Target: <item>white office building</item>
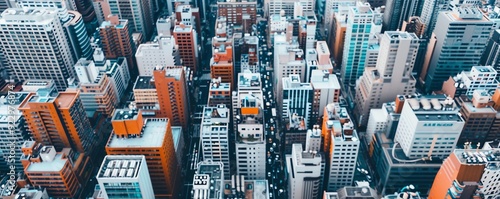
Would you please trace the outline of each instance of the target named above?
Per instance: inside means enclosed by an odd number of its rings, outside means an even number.
[[[140,77],[141,76],[152,76],[154,70],[156,66],[176,66],[181,65],[181,61],[179,56],[178,47],[175,42],[175,38],[171,36],[160,36],[155,39],[152,43],[147,43],[139,45],[135,55]]]
[[[497,79],[497,71],[491,66],[473,66],[470,71],[463,71],[458,75],[454,77],[455,83],[459,83],[459,87],[467,89],[466,94],[467,96],[472,97],[475,90],[484,90],[488,91],[493,90],[500,88],[500,84]]]
[[[154,19],[153,12],[153,7],[152,0],[107,0],[111,14],[115,15],[124,20],[128,20],[129,25],[129,29],[133,32],[138,32],[142,33],[142,38],[147,41],[153,30]],[[173,11],[173,9],[169,9],[171,14]]]
[[[394,141],[398,146],[399,144],[407,157],[412,158],[434,157],[445,158],[454,150],[465,123],[454,100],[443,95],[431,95],[427,96],[407,96],[404,103]]]
[[[328,136],[329,140],[325,138],[325,145],[328,151],[328,162],[327,177],[328,181],[326,187],[326,191],[332,192],[337,190],[346,186],[351,186],[353,182],[356,170],[357,160],[360,144],[360,140],[352,122],[351,121],[349,116],[345,107],[341,107],[337,104],[332,104],[325,107],[328,115],[328,120],[323,125],[323,130],[327,132],[324,136]]]
[[[322,177],[321,167],[322,168],[321,164],[322,160],[321,155],[317,154],[317,151],[310,152],[308,151],[303,151],[302,144],[292,144],[292,155],[286,155],[286,163],[288,174],[289,179],[288,180],[289,185],[288,187],[289,199],[313,199],[318,198],[318,196],[322,194],[320,186],[320,182]]]
[[[328,34],[330,30],[331,32],[331,28],[334,22],[334,14],[337,16],[344,16],[348,14],[348,8],[352,6],[356,6],[356,0],[326,0],[325,4],[324,17],[324,24],[325,30]],[[340,20],[340,17],[339,19],[336,20]]]
[[[394,100],[397,95],[409,95],[414,93],[415,89],[416,79],[411,75],[413,69],[419,46],[419,39],[414,33],[410,33],[397,31],[387,31],[381,36],[380,51],[375,68],[366,68],[356,89],[355,103],[356,104],[354,113],[361,125],[365,126],[369,120],[368,116],[372,108],[379,108],[383,104]]]
[[[321,130],[319,127],[319,125],[315,125],[312,127],[314,128],[307,131],[305,149],[305,151],[320,151],[321,147],[321,140],[322,142],[321,135]]]
[[[311,82],[311,77],[313,69],[314,70],[325,70],[331,73],[333,70],[333,64],[330,58],[330,53],[327,42],[325,41],[316,41],[315,48],[306,48],[305,53],[306,67],[306,71],[305,82]]]
[[[297,9],[302,11],[303,12],[313,12],[315,11],[315,7],[316,1],[314,0],[265,0],[264,3],[264,7],[265,17],[276,14],[280,14],[280,12],[285,11],[285,16],[288,16],[294,18],[295,10]]]
[[[210,159],[216,162],[222,162],[224,165],[224,177],[229,178],[230,165],[229,156],[229,145],[228,138],[230,118],[229,119],[230,114],[229,109],[224,105],[219,105],[216,107],[204,107],[203,115],[200,132],[200,140],[202,147],[202,154],[204,160]]]
[[[238,89],[233,94],[233,104],[234,124],[236,135],[236,140],[235,144],[236,152],[236,159],[237,175],[241,175],[250,180],[261,180],[265,179],[266,167],[266,160],[264,155],[266,152],[266,143],[264,131],[264,116],[263,112],[264,108],[263,95],[261,88],[260,75],[259,73],[251,73],[245,72],[238,74]]]
[[[146,160],[144,155],[106,155],[98,172],[97,178],[101,191],[100,195],[105,199],[112,198],[155,198],[150,176]]]
[[[288,77],[282,79],[283,83],[283,94],[278,96],[278,104],[282,105],[277,107],[282,109],[282,117],[286,121],[290,121],[290,128],[296,128],[306,130],[312,119],[311,114],[313,99],[313,86],[309,83],[302,83],[299,75],[291,75]],[[296,119],[301,122],[295,123]],[[297,128],[296,124],[301,126]]]
[[[69,41],[65,36],[65,32],[58,16],[57,10],[49,10],[36,8],[30,9],[8,9],[3,12],[0,21],[0,45],[2,46],[4,58],[8,61],[8,66],[13,73],[14,78],[19,80],[36,79],[53,79],[59,91],[64,91],[68,86],[67,80],[76,77],[73,66],[76,61],[72,56],[72,48]]]
[[[305,69],[306,63],[304,57],[304,51],[299,47],[299,43],[295,41],[289,42],[285,34],[275,34],[274,39],[274,81],[273,83],[276,89],[278,97],[283,89],[282,79],[288,77],[293,74],[300,75],[300,80],[303,81],[305,80]]]
[[[363,3],[359,2],[355,7],[349,7],[349,10],[347,20],[347,26],[343,51],[341,70],[341,78],[344,85],[342,86],[354,85],[357,79],[363,74],[366,62],[366,54],[369,47],[370,38],[372,34],[377,34],[381,32],[382,25],[381,14],[371,9],[369,3]]]
[[[324,114],[324,109],[328,104],[333,103],[339,102],[340,96],[341,87],[337,77],[335,74],[330,74],[329,70],[313,70],[311,77],[311,81],[310,81],[314,91],[314,97],[313,101],[312,114],[314,118],[318,118]]]

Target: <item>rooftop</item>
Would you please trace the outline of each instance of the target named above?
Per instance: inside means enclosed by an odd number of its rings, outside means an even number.
[[[106,178],[138,178],[139,171],[142,166],[147,166],[141,164],[145,162],[145,157],[142,155],[107,155],[104,159],[100,168],[97,178],[101,179]]]
[[[245,180],[243,176],[236,175],[238,176],[233,176],[232,180],[224,180],[224,192],[225,198],[235,198],[256,199],[265,199],[269,198],[269,190],[267,189],[268,185],[267,180]],[[238,180],[234,179],[236,178],[241,178]]]
[[[261,87],[260,73],[239,73],[238,76],[238,87],[239,89],[244,88],[256,88],[260,89]]]
[[[53,10],[40,8],[27,8],[23,9],[15,8],[8,8],[1,14],[0,23],[21,23],[19,22],[26,23],[39,23],[41,22],[46,23],[50,23],[50,21],[52,21],[57,18],[58,11],[57,10]]]
[[[137,119],[138,113],[140,113],[136,110],[122,109],[115,109],[113,117],[112,121],[113,120],[128,120]]]
[[[354,198],[365,199],[377,199],[379,198],[375,190],[374,190],[369,187],[346,187],[339,189],[337,192],[339,196],[339,198],[349,198],[356,199]]]
[[[155,89],[155,85],[152,76],[138,76],[135,82],[133,89]]]
[[[437,120],[450,121],[454,121],[463,122],[463,119],[458,112],[459,108],[453,99],[444,95],[427,95],[423,96],[419,95],[410,95],[404,97],[405,101],[405,107],[407,106],[413,110],[413,112],[420,121],[432,121]]]
[[[453,152],[462,164],[468,164],[466,165],[475,164],[480,164],[496,163],[500,163],[500,150],[482,150],[478,149],[474,150],[468,149],[457,149]]]
[[[242,112],[241,108],[236,108],[237,112],[235,118],[236,116],[236,122],[237,120],[238,124],[263,124],[263,113],[262,109],[258,108],[255,108],[259,111],[258,112],[257,114],[244,114],[240,113]]]
[[[99,27],[104,29],[110,26],[117,28],[123,28],[127,25],[128,21],[127,19],[119,19],[117,24],[113,24],[111,21],[103,21]]]
[[[291,75],[288,77],[286,77],[282,79],[283,83],[283,88],[284,90],[293,89],[308,90],[312,90],[313,88],[311,84],[312,83],[301,83],[300,76],[298,75]]]
[[[179,24],[181,25],[176,25],[173,30],[174,33],[187,33],[193,31],[193,27],[189,25]]]
[[[217,199],[222,198],[222,192],[223,170],[223,162],[212,162],[212,160],[207,160],[197,164],[198,170],[194,176],[193,185],[194,195],[200,195],[207,192],[207,199]],[[202,197],[197,197],[200,198]]]
[[[316,89],[341,89],[339,81],[336,75],[334,74],[329,74],[329,72],[327,72],[319,70],[313,70],[311,76],[311,83],[315,90]]]
[[[339,199],[339,197],[337,193],[338,192],[324,192],[324,196],[323,194],[324,198],[322,199]]]
[[[168,119],[164,118],[155,118],[153,119],[146,119],[142,131],[143,132],[141,136],[134,137],[130,138],[118,138],[118,136],[112,133],[107,145],[107,147],[116,148],[130,148],[159,147],[163,147],[163,141],[166,135],[167,131]]]
[[[61,171],[68,160],[63,153],[59,152],[60,153],[57,153],[52,161],[33,162],[27,167],[26,171],[29,172],[59,172]]]

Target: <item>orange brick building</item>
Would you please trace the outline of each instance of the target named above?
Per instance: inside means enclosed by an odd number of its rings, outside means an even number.
[[[198,66],[198,57],[197,34],[196,30],[190,25],[186,25],[183,23],[179,23],[181,24],[175,26],[173,30],[173,35],[178,46],[179,53],[182,60],[182,65],[188,67],[194,73],[196,73]]]
[[[429,193],[429,199],[448,199],[457,198],[449,195],[453,193],[463,194],[459,198],[475,199],[478,198],[473,196],[478,186],[473,184],[474,183],[480,182],[484,170],[487,162],[483,162],[481,157],[481,162],[477,161],[480,156],[474,153],[485,152],[489,150],[459,150],[457,149],[444,161],[434,180],[432,187]],[[465,196],[467,193],[470,197]]]
[[[176,158],[170,120],[166,118],[155,118],[143,120],[141,111],[120,109],[116,109],[112,121],[113,131],[106,146],[106,151],[108,155],[145,155],[147,164],[156,198],[176,198],[181,184],[182,184],[179,165]]]
[[[115,59],[119,57],[125,57],[131,74],[138,74],[135,61],[135,45],[133,42],[132,35],[129,29],[129,24],[128,20],[119,19],[116,15],[106,18],[109,20],[102,23],[99,29],[100,37],[102,44],[102,48],[107,59]]]
[[[214,37],[212,41],[213,47],[213,55],[210,64],[211,68],[210,69],[212,78],[219,78],[220,76],[222,82],[226,83],[230,83],[231,85],[235,85],[234,82],[233,54],[232,39]]]
[[[46,146],[50,145],[54,146],[57,151],[61,151],[64,148],[71,148],[81,153],[92,154],[97,142],[96,136],[87,117],[81,101],[79,97],[79,92],[59,92],[49,89],[41,89],[34,93],[29,94],[21,104],[19,108],[26,120],[26,122],[36,141]]]
[[[188,126],[189,116],[189,93],[187,83],[187,78],[189,78],[189,69],[178,66],[173,67],[158,67],[153,71],[154,78],[154,82],[158,99],[160,109],[157,114],[157,117],[164,117],[169,118],[172,125],[177,126],[182,126],[185,130]]]
[[[92,170],[88,168],[89,158],[82,154],[73,152],[70,148],[64,148],[61,152],[57,152],[53,146],[43,146],[32,141],[28,141],[23,144],[22,148],[23,154],[21,158],[25,173],[28,179],[33,186],[40,186],[46,188],[47,192],[51,197],[58,198],[81,198],[81,192],[83,188],[89,180]]]

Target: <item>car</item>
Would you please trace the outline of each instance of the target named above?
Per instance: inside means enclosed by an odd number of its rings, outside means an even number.
[[[271,131],[271,135],[274,136],[274,131]]]
[[[271,177],[271,172],[268,172],[268,177]]]
[[[274,152],[274,150],[271,146],[270,151],[270,152]]]

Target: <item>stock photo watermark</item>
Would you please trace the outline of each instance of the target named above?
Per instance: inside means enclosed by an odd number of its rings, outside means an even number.
[[[8,111],[8,118],[7,116],[8,128],[9,134],[12,139],[8,145],[9,147],[9,151],[8,155],[7,160],[9,167],[9,171],[7,174],[9,177],[7,185],[7,189],[11,191],[15,190],[16,184],[16,180],[17,176],[15,163],[17,162],[16,157],[18,157],[17,150],[16,152],[17,142],[16,129],[17,115],[16,113],[17,109],[15,105],[16,103],[16,96],[14,92],[15,85],[9,85],[8,87],[9,89],[7,97]]]

